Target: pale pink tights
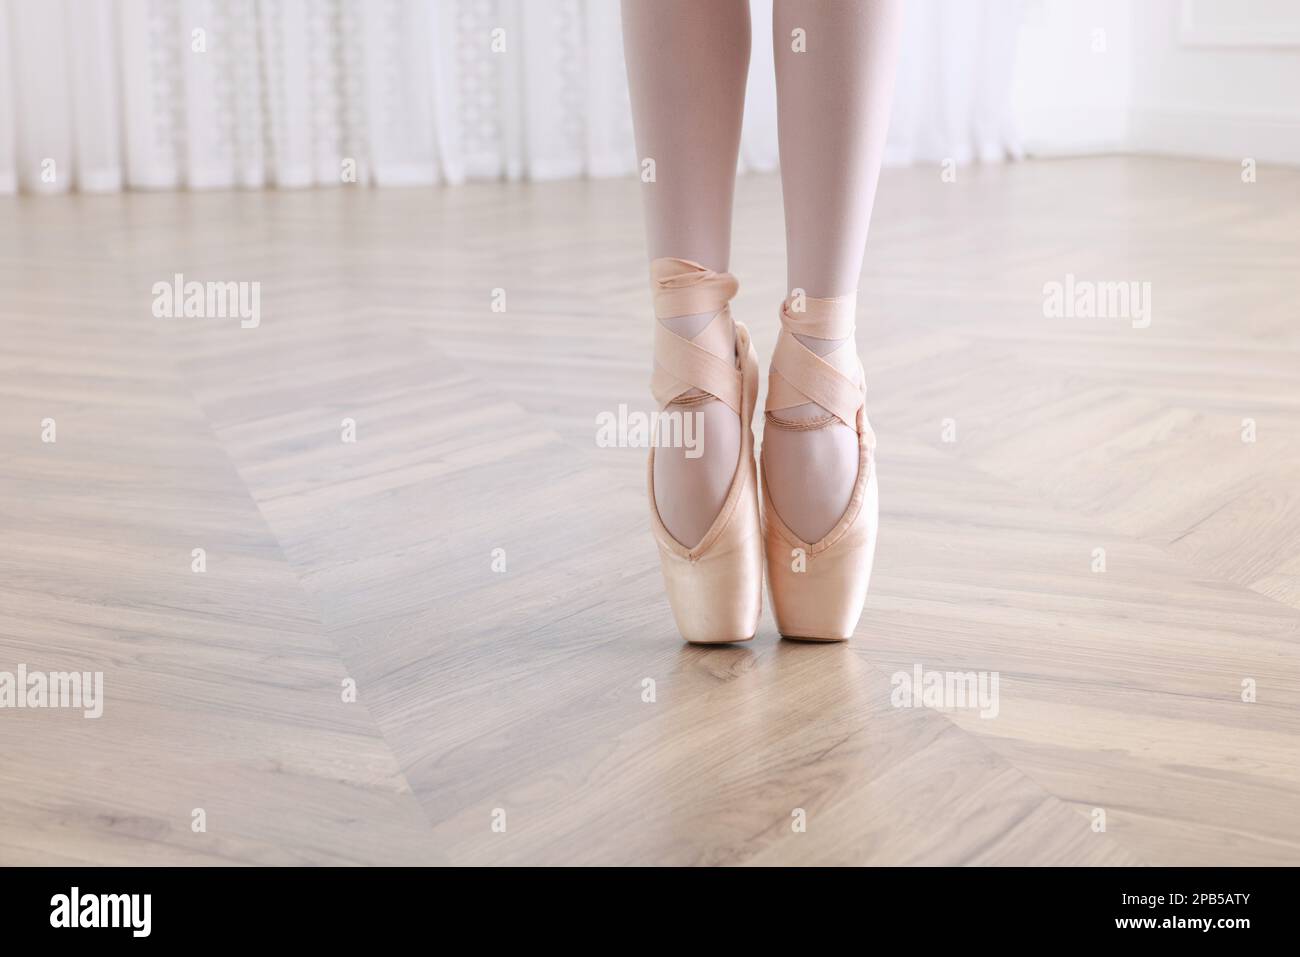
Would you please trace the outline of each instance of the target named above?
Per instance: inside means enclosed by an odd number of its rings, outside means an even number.
[[[902,24],[902,0],[774,0],[773,27],[789,291],[800,288],[810,298],[830,298],[856,293],[885,140]],[[718,271],[728,270],[732,205],[751,38],[748,0],[622,0],[623,31],[638,155],[654,161],[655,181],[644,184],[648,256],[690,259]],[[804,541],[817,542],[835,525],[847,506],[857,472],[858,439],[848,426],[835,422],[818,429],[787,429],[768,421],[764,436],[765,468],[773,503],[783,519]],[[699,542],[718,513],[735,469],[740,442],[739,418],[721,402],[712,399],[697,407],[703,413],[704,455],[690,458],[683,449],[660,448],[655,455],[656,504],[668,531],[688,548]],[[712,316],[704,315],[665,320],[678,335],[693,336]],[[780,413],[783,419],[823,419],[826,411],[813,403]],[[844,341],[805,339],[808,347],[826,353]]]

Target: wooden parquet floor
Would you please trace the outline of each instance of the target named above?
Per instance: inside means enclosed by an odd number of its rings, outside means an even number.
[[[863,277],[859,334],[880,450],[881,534],[872,591],[855,641],[839,647],[782,642],[767,615],[749,647],[696,648],[681,644],[662,596],[644,499],[644,450],[597,447],[594,417],[621,404],[648,409],[650,318],[637,182],[629,180],[411,190],[0,198],[0,669],[103,671],[103,717],[62,709],[0,709],[0,863],[1298,864],[1300,853],[1300,170],[1264,168],[1250,185],[1227,163],[1109,157],[960,171],[954,184],[927,168],[885,171]],[[734,312],[751,326],[764,364],[776,337],[784,258],[778,180],[750,175],[739,183],[733,269],[742,281]],[[262,321],[154,318],[151,286],[178,273],[193,281],[260,282]],[[998,673],[999,713],[893,706],[893,674],[915,669]],[[1150,320],[1045,317],[1044,284],[1076,281],[1150,283]]]

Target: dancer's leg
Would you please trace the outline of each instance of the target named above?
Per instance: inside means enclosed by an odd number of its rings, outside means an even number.
[[[624,43],[638,156],[655,162],[655,181],[644,184],[648,258],[670,257],[691,260],[719,272],[728,270],[733,195],[750,47],[748,0],[622,0]],[[667,529],[682,545],[695,546],[717,516],[735,471],[740,449],[740,418],[723,403],[713,399],[683,408],[702,415],[703,455],[690,459],[681,448],[656,449],[654,475],[656,505]],[[713,319],[711,313],[661,320],[675,333],[690,339]]]
[[[789,290],[802,289],[809,298],[833,298],[856,294],[887,130],[902,27],[903,0],[775,0],[773,21],[778,100],[779,139],[787,239],[787,276]],[[808,542],[818,541],[831,530],[848,506],[858,468],[858,442],[853,430],[835,420],[819,428],[783,429],[769,417],[764,430],[765,473],[776,511],[798,536]],[[812,403],[780,412],[780,417],[806,425],[826,419],[826,409]],[[845,341],[800,337],[806,346],[824,356]],[[804,30],[805,52],[792,50],[792,31]]]

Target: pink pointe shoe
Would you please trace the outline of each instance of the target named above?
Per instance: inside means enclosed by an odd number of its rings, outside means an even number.
[[[733,479],[720,511],[698,545],[687,549],[668,532],[655,505],[653,446],[648,461],[648,482],[652,529],[657,544],[668,599],[681,637],[691,643],[726,643],[752,639],[761,611],[763,563],[751,421],[756,403],[758,380],[757,357],[744,324],[731,322],[729,304],[739,285],[730,273],[718,273],[694,262],[664,257],[650,263],[656,319],[715,313],[708,325],[691,340],[678,335],[656,321],[652,394],[664,409],[695,389],[720,399],[740,417],[741,445]]]
[[[858,474],[847,509],[828,535],[814,543],[804,542],[790,530],[774,508],[764,472],[762,520],[769,592],[779,631],[783,636],[808,640],[845,641],[853,636],[865,602],[872,568],[878,523],[878,497],[874,452],[875,438],[865,414],[865,377],[860,360],[852,346],[856,295],[833,299],[806,299],[806,311],[792,314],[789,299],[782,306],[780,334],[772,363],[766,407],[769,427],[782,421],[779,411],[814,402],[857,432],[859,452]],[[825,356],[819,356],[795,338],[795,334],[818,339],[849,341]]]

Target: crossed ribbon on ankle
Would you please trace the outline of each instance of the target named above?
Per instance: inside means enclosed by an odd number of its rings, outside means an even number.
[[[689,339],[676,334],[660,321],[656,321],[654,348],[655,366],[651,381],[651,392],[663,408],[694,388],[715,396],[740,416],[742,408],[742,375],[736,361],[736,346],[728,303],[738,291],[738,280],[728,272],[720,273],[692,261],[673,258],[659,258],[650,263],[656,320],[715,312],[711,321],[695,336]]]
[[[874,446],[874,436],[863,413],[865,397],[865,377],[860,360],[851,345],[855,329],[856,294],[832,298],[787,298],[782,305],[780,318],[782,327],[773,357],[765,409],[772,413],[812,402],[820,406],[857,433],[866,447]],[[826,340],[846,340],[826,355],[818,355],[795,336]],[[792,308],[792,304],[801,305],[803,309]]]
[[[651,392],[662,408],[694,389],[716,396],[735,412],[741,414],[742,376],[736,362],[729,303],[738,290],[738,280],[728,272],[719,273],[691,260],[659,257],[650,264],[656,320],[715,312],[711,321],[696,336],[687,339],[656,321],[654,350],[655,366],[651,382]],[[865,446],[874,447],[874,436],[864,415],[865,377],[860,360],[850,345],[855,328],[856,294],[834,298],[787,298],[781,306],[781,331],[773,357],[765,411],[774,412],[813,402],[858,433]],[[847,342],[821,357],[795,336]]]

